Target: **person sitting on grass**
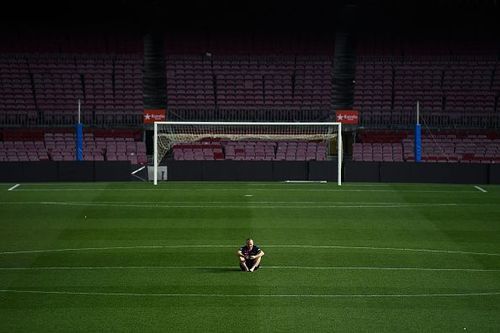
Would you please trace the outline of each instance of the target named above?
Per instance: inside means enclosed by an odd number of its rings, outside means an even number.
[[[264,256],[264,252],[256,245],[255,246],[252,239],[246,239],[246,245],[240,248],[240,249],[237,253],[241,270],[247,272],[252,272],[260,267],[261,257]]]

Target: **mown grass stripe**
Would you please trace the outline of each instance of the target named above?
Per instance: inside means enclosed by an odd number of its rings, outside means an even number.
[[[251,297],[262,298],[397,298],[428,297],[467,297],[490,296],[500,296],[500,291],[489,292],[451,293],[434,293],[412,294],[219,294],[197,293],[141,293],[119,292],[98,292],[64,291],[30,290],[0,289],[0,293],[14,293],[63,295],[94,296],[114,296],[137,297],[181,297],[224,298],[247,298]]]

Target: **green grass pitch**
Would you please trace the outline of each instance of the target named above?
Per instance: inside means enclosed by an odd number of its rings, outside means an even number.
[[[215,182],[168,182],[155,187],[145,183],[78,183],[22,184],[12,190],[13,184],[0,184],[0,332],[9,332],[137,331],[177,332],[456,332],[498,332],[500,328],[500,186],[401,184],[310,184]],[[253,273],[239,272],[235,253],[249,236],[265,251],[261,269]]]

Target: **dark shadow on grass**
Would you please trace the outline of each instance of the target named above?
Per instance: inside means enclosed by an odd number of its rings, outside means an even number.
[[[219,267],[221,268],[214,267],[210,267],[212,268],[207,268],[203,269],[204,272],[211,273],[236,273],[241,272],[241,271],[239,267],[232,268],[226,267]]]

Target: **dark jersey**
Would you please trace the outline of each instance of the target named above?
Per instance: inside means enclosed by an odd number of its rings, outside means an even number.
[[[252,249],[253,250],[249,250],[247,246],[244,246],[240,248],[240,250],[245,257],[249,256],[253,256],[258,254],[261,251],[259,247],[255,245],[254,245]]]

